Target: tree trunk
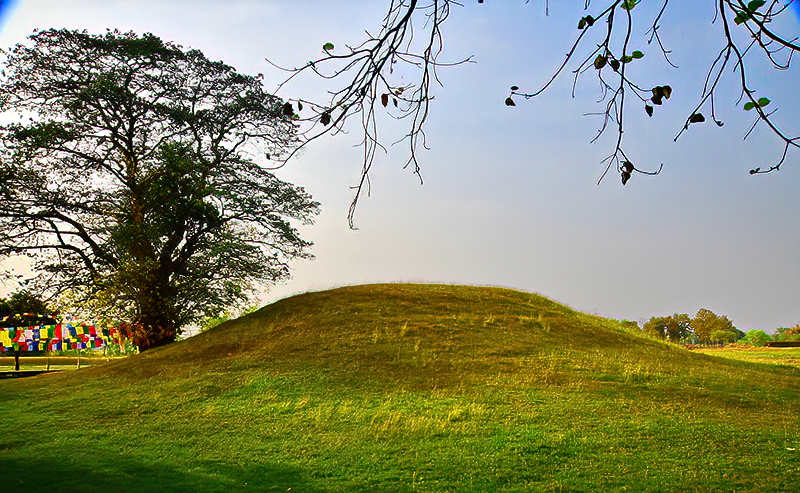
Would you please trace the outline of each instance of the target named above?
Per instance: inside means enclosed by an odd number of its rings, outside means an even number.
[[[175,341],[177,330],[175,325],[158,317],[141,317],[139,321],[133,324],[132,343],[142,352],[157,347],[166,345]]]
[[[131,337],[132,343],[138,348],[140,352],[174,342],[177,334],[177,328],[174,322],[163,316],[159,313],[151,313],[147,315],[140,315],[134,322]]]
[[[176,310],[174,304],[171,287],[167,278],[163,276],[155,276],[157,281],[141,290],[138,297],[138,306],[139,312],[134,321],[130,337],[133,344],[138,347],[140,352],[174,342],[176,338],[178,326],[176,320]]]

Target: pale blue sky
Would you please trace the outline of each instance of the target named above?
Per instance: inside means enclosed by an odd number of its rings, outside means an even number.
[[[598,88],[590,73],[578,86],[578,98],[570,99],[571,79],[566,76],[545,95],[510,109],[502,104],[512,83],[530,90],[544,82],[569,47],[584,2],[550,1],[550,16],[545,18],[543,1],[501,0],[479,5],[471,0],[454,9],[444,28],[446,60],[457,60],[473,54],[477,63],[440,71],[445,88],[437,88],[427,131],[431,151],[420,154],[425,186],[401,166],[406,154],[398,147],[378,159],[372,177],[372,196],[362,201],[356,217],[358,232],[347,229],[347,209],[361,164],[357,133],[319,140],[279,173],[283,177],[305,187],[323,206],[317,224],[303,231],[315,244],[316,260],[295,264],[294,279],[264,295],[266,301],[303,291],[363,282],[416,281],[508,286],[542,294],[580,310],[616,318],[638,319],[678,312],[694,313],[704,307],[729,316],[740,329],[772,328],[800,323],[800,153],[792,152],[780,173],[751,177],[747,170],[778,158],[781,143],[761,129],[742,142],[752,117],[737,106],[736,79],[730,74],[718,100],[718,116],[727,123],[721,130],[711,123],[694,127],[676,144],[671,141],[698,99],[706,69],[723,44],[718,26],[712,26],[713,2],[674,1],[662,22],[662,36],[680,70],[670,69],[644,41],[645,24],[634,26],[634,41],[647,55],[639,62],[643,84],[670,84],[676,93],[650,120],[642,111],[628,114],[626,138],[629,155],[643,168],[665,165],[661,177],[635,176],[624,189],[615,174],[596,186],[602,168],[599,161],[613,149],[609,138],[590,145],[599,122],[582,114],[597,111]],[[275,88],[282,74],[270,68],[264,57],[288,67],[315,58],[327,40],[339,46],[357,42],[365,29],[376,31],[388,2],[380,0],[151,1],[22,0],[9,12],[0,35],[2,48],[24,40],[33,28],[63,27],[101,32],[108,28],[149,32],[230,63],[243,73],[265,73],[267,88]],[[753,67],[763,78],[752,85],[781,109],[776,116],[791,134],[799,134],[798,69],[779,73]],[[278,94],[284,97],[307,97],[327,89],[318,81],[302,80]],[[789,15],[779,27],[794,37],[800,28]],[[645,0],[637,9],[656,9],[661,3]],[[387,142],[395,136],[386,127]]]

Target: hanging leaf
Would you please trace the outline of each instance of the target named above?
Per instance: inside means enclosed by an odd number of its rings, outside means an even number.
[[[331,117],[330,113],[326,111],[327,112],[323,112],[320,116],[320,122],[325,126],[327,126],[331,121]]]
[[[654,108],[654,107],[648,104],[646,104],[645,107],[646,112],[650,118],[651,117],[653,116]]]
[[[392,98],[394,106],[397,108],[398,106],[398,100],[396,98]]]
[[[624,186],[628,182],[631,177],[631,173],[626,171],[622,171],[621,174],[622,183]]]
[[[618,71],[620,66],[620,62],[618,60],[614,59],[613,59],[609,61],[609,65],[611,66],[613,70]]]
[[[512,98],[511,97],[507,97],[505,101],[505,105],[508,106],[516,106],[516,104]]]
[[[294,111],[292,106],[291,103],[287,102],[283,105],[282,110],[282,112],[284,116],[288,116],[290,117],[294,115]]]
[[[734,19],[734,22],[738,25],[739,25],[745,22],[750,19],[750,14],[747,12],[743,11],[739,11]]]
[[[381,95],[381,102],[382,106],[386,107],[388,104],[389,99],[389,95],[386,93],[385,93]]]
[[[601,54],[597,56],[594,62],[594,64],[595,68],[599,70],[603,68],[606,65],[607,61],[607,57]]]
[[[652,95],[651,101],[656,105],[662,105],[662,99],[665,98],[669,99],[672,93],[672,88],[669,86],[657,86],[652,89]]]
[[[705,121],[705,116],[701,113],[695,113],[691,115],[689,119],[689,123],[701,123]]]
[[[586,27],[590,27],[594,24],[595,20],[591,15],[589,15],[582,17],[579,21],[578,25],[578,29],[581,30],[585,29]]]
[[[331,42],[326,42],[323,46],[323,50],[327,52],[330,51],[332,51],[335,47],[333,43]]]
[[[624,161],[622,166],[624,170],[625,171],[629,173],[633,172],[635,168],[633,164],[629,161]]]
[[[298,112],[303,110],[303,106],[301,102],[298,101],[297,106],[298,104]]]
[[[629,11],[633,9],[639,2],[639,0],[624,0],[621,4],[621,8]]]

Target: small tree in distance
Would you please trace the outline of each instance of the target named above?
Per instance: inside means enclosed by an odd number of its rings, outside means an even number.
[[[690,335],[692,331],[690,323],[691,319],[687,314],[673,314],[672,316],[662,317],[653,317],[644,324],[643,329],[647,333],[658,336],[663,339],[667,339],[675,343],[681,342]]]
[[[301,238],[292,222],[310,223],[319,207],[304,190],[278,179],[269,171],[271,160],[286,155],[296,143],[296,127],[280,99],[264,91],[261,81],[205,56],[197,50],[187,50],[154,36],[110,31],[103,36],[68,30],[46,30],[30,35],[32,46],[18,45],[7,53],[0,85],[0,106],[6,119],[16,114],[17,120],[0,128],[0,257],[23,254],[34,257],[39,291],[53,295],[66,292],[97,301],[118,317],[134,323],[133,343],[143,350],[174,341],[181,327],[246,301],[258,286],[288,278],[290,259],[309,257],[310,243]]]
[[[727,343],[735,341],[737,338],[737,333],[733,331],[729,330],[715,330],[710,334],[709,339],[712,342],[719,345],[723,345]]]
[[[742,343],[747,344],[751,346],[757,347],[761,347],[765,346],[767,342],[772,340],[772,337],[763,330],[750,330],[744,335],[746,336],[739,341]]]
[[[691,326],[695,336],[703,343],[718,342],[726,338],[719,333],[726,332],[738,335],[738,331],[730,320],[725,316],[720,316],[707,309],[700,309],[691,321]],[[716,335],[719,340],[715,340],[713,335],[718,332]]]
[[[791,328],[787,327],[781,327],[776,330],[775,340],[782,341],[800,341],[800,324],[797,324]]]

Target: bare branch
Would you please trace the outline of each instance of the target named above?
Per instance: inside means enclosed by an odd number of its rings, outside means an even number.
[[[407,141],[408,157],[403,166],[412,170],[422,181],[418,150],[426,148],[424,128],[430,110],[433,83],[442,84],[437,74],[437,68],[459,65],[470,62],[472,57],[453,62],[439,62],[442,51],[442,24],[449,18],[451,5],[461,5],[452,0],[434,0],[424,5],[415,0],[392,0],[379,32],[374,35],[367,33],[366,39],[358,45],[338,50],[331,44],[323,46],[325,55],[296,68],[284,69],[290,74],[279,86],[279,91],[302,73],[310,72],[323,79],[344,81],[340,87],[331,91],[329,99],[324,102],[312,102],[302,98],[292,100],[298,109],[297,122],[309,124],[302,134],[303,139],[299,146],[284,160],[282,165],[310,143],[327,134],[341,133],[347,120],[358,115],[362,134],[363,158],[359,181],[353,188],[354,194],[348,215],[349,226],[355,229],[354,216],[358,202],[364,193],[369,193],[369,175],[378,151],[387,152],[378,135],[378,109],[383,108],[392,118],[409,120],[409,130],[395,143]],[[413,74],[413,83],[395,83],[401,73],[407,76],[409,71]],[[312,111],[309,117],[301,117],[300,104]],[[422,41],[418,46],[416,39],[419,34]]]

